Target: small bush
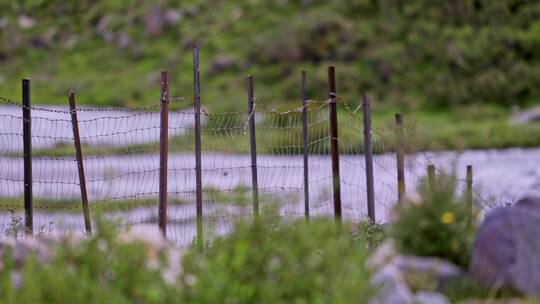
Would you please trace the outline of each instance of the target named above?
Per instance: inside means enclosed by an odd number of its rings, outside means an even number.
[[[96,236],[75,245],[71,244],[67,241],[55,247],[54,256],[50,262],[44,263],[39,262],[36,256],[29,256],[20,267],[14,262],[13,255],[9,250],[4,252],[0,265],[0,303],[136,303],[175,303],[179,296],[179,289],[165,282],[162,273],[165,266],[165,257],[161,256],[155,257],[154,263],[150,260],[140,243],[121,243],[116,240],[116,233],[112,226],[105,224],[100,224]]]
[[[465,201],[455,196],[455,182],[453,178],[441,174],[435,179],[434,189],[428,189],[424,182],[420,190],[422,200],[419,204],[407,203],[397,207],[399,216],[390,229],[390,234],[394,239],[399,250],[405,254],[409,254],[421,256],[433,256],[443,258],[464,267],[468,266],[474,235],[474,227],[471,223],[467,205]]]
[[[201,255],[194,248],[183,260],[184,272],[180,281],[183,287],[183,302],[188,303],[365,303],[369,299],[368,274],[364,267],[366,251],[365,244],[359,240],[353,240],[352,236],[345,227],[336,227],[334,222],[327,220],[313,220],[309,223],[299,220],[292,223],[280,223],[275,220],[264,219],[252,224],[240,223],[232,234],[217,240],[208,250],[207,255]]]
[[[358,235],[360,238],[364,238],[366,242],[367,248],[371,251],[377,247],[386,239],[387,235],[387,228],[385,225],[368,221],[361,221],[358,227]]]

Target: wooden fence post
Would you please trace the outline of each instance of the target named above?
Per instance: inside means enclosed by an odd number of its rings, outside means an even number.
[[[436,178],[435,169],[436,171],[435,165],[431,164],[427,166],[428,176],[428,184],[429,190],[430,192],[434,192],[436,189],[435,190],[436,185],[435,182]]]
[[[32,175],[32,151],[31,118],[31,83],[30,79],[22,79],[22,99],[23,105],[22,109],[23,119],[23,147],[24,169],[24,197],[25,219],[25,232],[30,235],[33,234],[33,197],[32,182],[33,184]]]
[[[469,225],[473,224],[474,213],[473,204],[473,188],[472,190],[473,182],[473,169],[472,165],[467,165],[466,170],[466,201],[468,206],[469,216]]]
[[[259,215],[259,200],[258,185],[257,162],[257,156],[256,139],[255,126],[256,128],[255,119],[255,104],[253,82],[253,76],[249,75],[247,78],[248,102],[248,112],[250,140],[251,167],[252,175],[252,181],[253,203],[253,210],[255,219],[257,219]]]
[[[68,94],[71,116],[73,134],[77,165],[78,169],[79,180],[81,195],[82,206],[84,219],[86,232],[89,236],[92,233],[91,228],[91,222],[89,212],[87,192],[83,161],[80,138],[77,115],[75,94],[74,91],[70,91]]]
[[[204,245],[203,238],[203,222],[202,199],[202,168],[201,145],[201,112],[200,89],[199,51],[199,47],[196,43],[193,48],[193,54],[194,100],[195,124],[195,151],[196,167],[195,165],[196,173],[196,202],[197,224],[197,245],[199,250],[203,250]]]
[[[398,203],[402,203],[404,200],[406,191],[404,167],[404,162],[405,152],[403,130],[403,117],[401,113],[396,113],[395,115],[396,131],[395,129],[396,139],[396,153],[397,173],[398,195]]]
[[[167,214],[167,181],[168,159],[168,126],[169,102],[168,71],[161,71],[161,91],[160,102],[161,106],[160,127],[160,162],[159,173],[160,177],[159,182],[159,197],[158,220],[158,225],[164,236],[166,236]]]
[[[335,68],[334,66],[329,66],[327,70],[328,78],[329,118],[330,144],[330,151],[332,166],[333,199],[334,201],[334,215],[336,221],[341,222],[342,218],[341,190],[340,183],[339,145],[338,121],[337,114],[337,95],[336,91]]]
[[[374,198],[374,185],[373,162],[372,140],[371,135],[371,108],[369,96],[365,95],[362,102],[363,111],[364,133],[364,141],[365,165],[367,197],[367,201],[368,217],[374,224],[376,221]]]
[[[303,156],[304,190],[304,208],[305,218],[309,221],[309,166],[308,159],[309,153],[308,130],[308,123],[307,100],[307,95],[306,82],[307,80],[306,71],[301,71],[301,87],[302,109],[302,122],[303,144]]]

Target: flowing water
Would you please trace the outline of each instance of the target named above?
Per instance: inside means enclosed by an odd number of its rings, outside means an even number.
[[[540,148],[517,149],[481,150],[458,152],[429,152],[406,155],[406,180],[407,192],[414,192],[429,163],[434,164],[441,170],[456,176],[458,180],[458,191],[464,191],[465,166],[473,164],[475,194],[479,203],[485,208],[511,203],[520,197],[540,190]],[[84,158],[89,200],[94,207],[120,200],[136,202],[130,206],[109,210],[107,215],[120,219],[124,224],[154,223],[157,218],[157,199],[159,188],[159,157],[156,153]],[[204,153],[202,157],[203,185],[206,191],[203,209],[208,231],[218,234],[225,233],[231,229],[234,219],[250,216],[251,159],[249,155],[216,153]],[[69,231],[81,232],[85,229],[82,215],[76,209],[80,195],[78,181],[77,164],[73,157],[55,158],[40,157],[33,160],[34,195],[35,199],[74,200],[65,209],[49,210],[36,206],[34,213],[34,228],[45,233],[57,234]],[[304,209],[302,156],[290,155],[284,156],[258,155],[258,173],[262,204],[277,202],[282,215],[303,216]],[[99,112],[79,112],[79,119],[82,123],[81,136],[87,145],[123,145],[157,141],[159,137],[159,113],[140,115],[119,111],[108,113],[116,118],[117,123],[100,124]],[[180,202],[168,206],[169,236],[180,244],[189,244],[195,236],[195,212],[194,195],[195,189],[194,154],[174,153],[169,155],[168,188],[169,198]],[[0,202],[8,203],[23,196],[23,158],[7,155],[22,148],[20,107],[1,107],[4,118],[0,123],[0,171]],[[342,155],[340,160],[343,213],[345,217],[357,220],[366,214],[364,155]],[[309,166],[310,210],[313,215],[329,215],[333,214],[331,165],[329,155],[310,155]],[[390,209],[397,199],[395,161],[394,153],[374,156],[376,212],[378,221],[385,222],[388,218]],[[34,149],[52,147],[64,141],[72,141],[71,122],[61,108],[52,108],[33,120]],[[22,209],[0,212],[0,226],[3,235],[20,221]],[[178,136],[194,123],[182,112],[173,112],[171,120],[182,121],[169,134]],[[156,199],[155,206],[139,206],[135,203],[141,199]],[[147,126],[138,133],[130,132],[139,125]],[[232,195],[241,198],[242,204],[228,199]],[[54,131],[48,127],[53,121],[55,125]],[[107,135],[99,139],[91,134]],[[66,125],[59,128],[58,123]]]

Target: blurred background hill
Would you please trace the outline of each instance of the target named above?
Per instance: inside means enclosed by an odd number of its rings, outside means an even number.
[[[540,98],[540,2],[520,0],[451,0],[447,1],[415,0],[402,1],[398,0],[248,0],[244,1],[204,0],[159,0],[153,1],[131,0],[24,0],[0,2],[0,95],[18,98],[20,77],[32,77],[34,103],[66,103],[65,93],[70,87],[78,91],[80,103],[121,106],[147,104],[157,101],[159,70],[168,69],[172,74],[172,96],[188,96],[192,94],[191,48],[192,42],[200,42],[202,49],[202,74],[204,103],[215,108],[226,109],[243,108],[245,103],[245,75],[249,73],[256,76],[256,92],[260,99],[276,104],[298,103],[300,69],[308,69],[311,98],[324,99],[326,65],[334,63],[338,69],[338,91],[354,104],[364,92],[370,93],[375,101],[411,110],[452,108],[460,105],[481,104],[497,105],[507,109],[515,105],[524,106],[532,104]]]
[[[512,0],[453,0],[443,1],[421,0],[226,0],[8,0],[0,2],[0,95],[20,102],[20,78],[32,77],[33,104],[67,104],[66,91],[76,89],[79,104],[102,106],[143,106],[158,102],[160,70],[167,69],[171,74],[171,96],[192,96],[192,44],[198,42],[201,46],[202,105],[214,111],[244,110],[246,106],[246,74],[255,75],[255,95],[266,104],[283,110],[299,105],[300,70],[308,70],[309,98],[326,99],[326,65],[336,65],[339,94],[352,105],[359,104],[362,94],[368,93],[373,100],[375,126],[391,126],[395,111],[404,111],[407,126],[416,139],[410,144],[415,149],[451,149],[527,147],[540,145],[540,123],[511,124],[511,114],[521,109],[533,107],[540,99],[540,1]]]

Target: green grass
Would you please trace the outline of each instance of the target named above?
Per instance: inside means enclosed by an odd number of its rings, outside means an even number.
[[[472,1],[460,1],[455,5],[438,5],[428,0],[378,2],[362,0],[263,1],[165,0],[161,1],[107,0],[63,2],[59,0],[0,3],[6,25],[0,32],[0,40],[12,42],[0,44],[0,95],[20,102],[20,78],[32,77],[32,103],[37,104],[67,105],[67,90],[76,89],[78,105],[131,107],[156,104],[160,94],[160,70],[170,71],[170,96],[193,96],[191,43],[201,42],[201,95],[203,107],[213,111],[245,110],[247,106],[245,75],[255,75],[255,97],[265,104],[284,110],[300,105],[300,70],[308,70],[308,96],[312,99],[326,99],[326,66],[336,65],[338,94],[354,106],[360,103],[362,95],[366,93],[372,98],[375,127],[391,126],[393,111],[402,110],[410,130],[409,150],[475,149],[540,146],[539,125],[510,126],[507,119],[513,106],[526,108],[537,104],[540,99],[539,81],[540,54],[538,46],[540,4],[529,1],[486,1],[479,5]],[[145,17],[156,7],[179,10],[183,17],[177,24],[164,26],[160,35],[145,32]],[[245,154],[248,150],[246,136],[238,136],[233,140],[207,134],[203,139],[203,150]],[[290,147],[292,139],[285,136],[269,139],[259,133],[260,151],[264,153],[299,153],[299,147]],[[136,145],[128,148],[85,147],[86,155],[115,154],[152,148]],[[349,134],[342,129],[342,139],[348,143],[345,154],[362,150],[361,134]],[[102,32],[129,37],[131,44],[123,48],[105,38]],[[191,151],[190,136],[174,139],[173,151]],[[70,147],[60,146],[51,150],[34,152],[38,155],[74,155]],[[35,17],[36,26],[23,30],[16,25],[21,15]],[[234,64],[219,71],[215,64],[221,57]],[[45,47],[36,46],[36,41],[53,33],[50,43]],[[188,107],[190,102],[173,103],[173,108]]]
[[[203,200],[207,203],[215,203],[219,204],[245,206],[251,203],[252,195],[249,187],[245,185],[238,185],[230,191],[223,191],[210,187],[203,188]],[[101,212],[127,211],[142,207],[150,207],[157,206],[159,200],[157,198],[135,199],[123,200],[119,199],[107,200],[89,203],[90,211]],[[60,211],[78,213],[82,212],[82,205],[81,200],[75,199],[61,200],[63,199],[51,199],[35,198],[33,201],[33,207],[40,212],[56,212]],[[24,208],[24,199],[21,197],[8,199],[4,198],[0,200],[0,210],[7,211],[16,211]],[[261,201],[269,203],[276,203],[279,199],[272,195],[264,194],[260,194]],[[180,205],[189,204],[184,200],[168,197],[168,204],[173,205]]]
[[[157,197],[154,199],[142,199],[120,200],[109,200],[89,203],[90,211],[99,212],[129,211],[136,208],[157,206],[158,202]],[[78,213],[82,212],[82,204],[81,200],[71,199],[67,200],[57,199],[51,199],[35,198],[33,201],[33,206],[34,210],[45,213],[50,212],[57,212],[59,211],[71,213]],[[18,198],[8,199],[4,198],[0,200],[0,210],[9,211],[13,211],[22,210],[24,207],[24,202],[23,198]],[[175,198],[169,198],[167,203],[174,205],[181,205],[186,204],[186,202]]]
[[[33,103],[38,104],[67,104],[66,90],[76,89],[79,104],[117,106],[146,105],[157,102],[159,97],[159,72],[166,68],[170,73],[171,96],[192,96],[192,69],[191,44],[197,41],[201,43],[201,74],[203,103],[215,109],[244,109],[246,105],[245,74],[255,75],[256,96],[262,101],[278,105],[290,102],[298,103],[300,70],[308,70],[309,97],[319,99],[326,96],[326,65],[333,64],[337,69],[338,92],[357,104],[364,93],[369,93],[374,101],[416,109],[450,109],[469,104],[500,104],[508,109],[513,105],[531,105],[539,101],[538,79],[539,67],[538,35],[540,27],[536,16],[540,10],[540,4],[534,2],[505,0],[477,3],[473,1],[459,1],[454,5],[438,5],[429,0],[380,2],[362,0],[265,1],[165,0],[161,1],[107,0],[65,2],[60,0],[4,2],[0,6],[5,24],[0,34],[1,40],[11,42],[0,45],[0,62],[2,66],[0,94],[20,101],[20,79],[27,76],[33,79]],[[145,19],[156,9],[175,9],[183,16],[177,23],[163,26],[161,33],[150,33],[145,30]],[[36,25],[26,30],[18,26],[18,18],[24,14],[34,18]],[[221,57],[233,63],[220,70],[213,64]],[[130,45],[123,47],[114,40],[119,37],[127,37]],[[49,42],[44,46],[37,43],[48,38]],[[494,15],[500,22],[492,23]]]
[[[244,185],[238,185],[230,191],[221,191],[215,188],[209,187],[203,187],[203,201],[209,203],[214,203],[231,204],[235,205],[244,206],[248,205],[252,200],[250,188]]]

